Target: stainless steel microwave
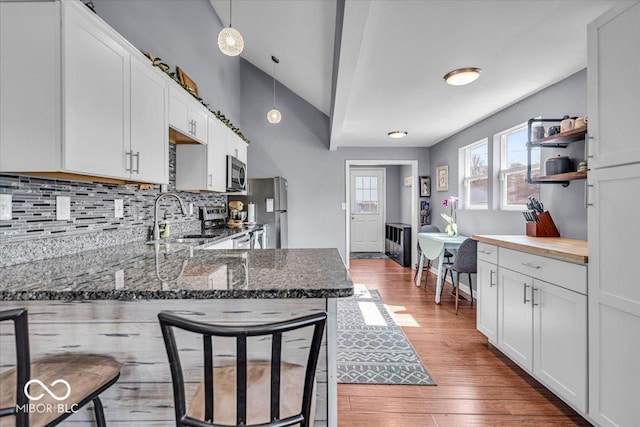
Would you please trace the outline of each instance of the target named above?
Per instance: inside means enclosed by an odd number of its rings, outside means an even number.
[[[227,191],[242,191],[246,190],[246,185],[247,181],[246,174],[246,165],[235,157],[228,155],[227,158]]]

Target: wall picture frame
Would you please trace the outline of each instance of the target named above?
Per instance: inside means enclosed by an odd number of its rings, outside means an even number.
[[[430,197],[431,193],[431,181],[430,176],[421,176],[420,179],[420,197]]]
[[[436,167],[436,171],[437,191],[448,191],[448,164],[443,166]]]

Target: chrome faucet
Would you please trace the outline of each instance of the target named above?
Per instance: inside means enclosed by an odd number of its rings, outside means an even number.
[[[153,240],[157,242],[160,238],[160,233],[158,220],[159,206],[159,202],[163,199],[169,197],[174,197],[179,202],[182,214],[186,216],[188,212],[181,198],[175,193],[168,192],[166,193],[162,193],[157,196],[154,202],[154,212],[153,235]]]

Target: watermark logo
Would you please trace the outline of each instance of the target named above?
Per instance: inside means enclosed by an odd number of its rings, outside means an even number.
[[[48,386],[38,379],[32,379],[26,383],[23,391],[25,396],[32,402],[37,402],[41,400],[45,397],[45,393],[55,400],[59,402],[66,400],[71,394],[71,386],[65,379],[57,379]],[[78,409],[78,404],[73,404],[69,405],[64,403],[30,403],[22,405],[16,405],[16,412],[37,413],[75,413]],[[29,390],[32,385],[38,385],[45,391],[41,393],[33,396]],[[56,394],[52,389],[54,389],[59,392],[64,391],[63,387],[57,386],[60,384],[67,388],[63,395]]]
[[[42,399],[44,396],[44,392],[36,396],[32,396],[29,391],[30,384],[37,384],[41,387],[54,399],[58,401],[62,401],[68,398],[71,393],[71,386],[66,380],[62,379],[58,379],[52,382],[50,385],[52,388],[58,384],[65,384],[67,391],[63,396],[59,396],[50,389],[41,381],[37,379],[32,379],[25,384],[24,391],[25,396],[31,400],[37,401]]]

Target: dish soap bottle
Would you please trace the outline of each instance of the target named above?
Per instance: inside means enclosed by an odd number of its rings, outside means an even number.
[[[170,235],[170,224],[169,220],[165,216],[164,220],[161,222],[159,224],[160,235],[158,236],[162,239],[167,239]]]

